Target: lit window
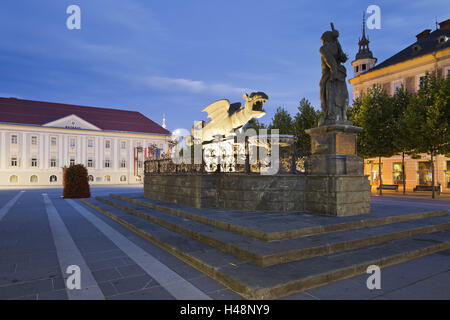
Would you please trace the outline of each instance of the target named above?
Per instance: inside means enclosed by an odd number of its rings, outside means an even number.
[[[31,166],[33,167],[37,167],[37,159],[36,158],[32,158],[31,161]]]
[[[12,135],[11,138],[11,144],[16,144],[18,143],[18,139],[17,135]]]
[[[12,167],[16,167],[18,165],[18,161],[16,157],[12,157],[11,160],[11,165]]]
[[[402,171],[402,163],[400,162],[395,162],[397,163],[393,163],[393,184],[397,184],[398,185],[403,184]]]
[[[10,176],[10,183],[18,183],[18,177],[17,175],[14,175]]]
[[[31,139],[31,144],[33,145],[37,145],[37,136],[32,136]]]

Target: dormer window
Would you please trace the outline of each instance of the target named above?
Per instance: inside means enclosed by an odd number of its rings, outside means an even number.
[[[361,68],[362,66],[362,70],[366,70],[366,64],[362,64]]]

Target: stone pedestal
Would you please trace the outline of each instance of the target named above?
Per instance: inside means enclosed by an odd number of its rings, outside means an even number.
[[[305,210],[336,216],[345,216],[369,213],[370,209],[370,187],[368,176],[364,176],[363,159],[356,155],[356,145],[357,133],[361,132],[362,128],[353,126],[350,121],[324,125],[305,131],[311,136],[312,152],[308,165],[310,177],[306,186],[305,203]]]

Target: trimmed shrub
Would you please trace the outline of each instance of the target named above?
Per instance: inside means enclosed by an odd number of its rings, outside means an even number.
[[[64,181],[63,198],[88,198],[91,196],[89,183],[88,180],[88,172],[86,168],[81,164],[75,164],[77,165],[72,165],[67,168],[64,168]]]

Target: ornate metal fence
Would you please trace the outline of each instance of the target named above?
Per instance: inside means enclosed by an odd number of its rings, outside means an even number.
[[[264,161],[257,160],[251,163],[250,156],[246,154],[244,163],[239,163],[236,156],[233,161],[220,161],[207,163],[197,164],[191,159],[190,163],[181,163],[177,164],[178,161],[170,159],[149,160],[145,162],[145,173],[170,174],[197,174],[228,173],[261,174],[268,171],[271,164]],[[279,161],[279,167],[278,174],[308,174],[309,170],[309,162],[308,160],[309,154],[299,153],[291,154],[280,154]]]

